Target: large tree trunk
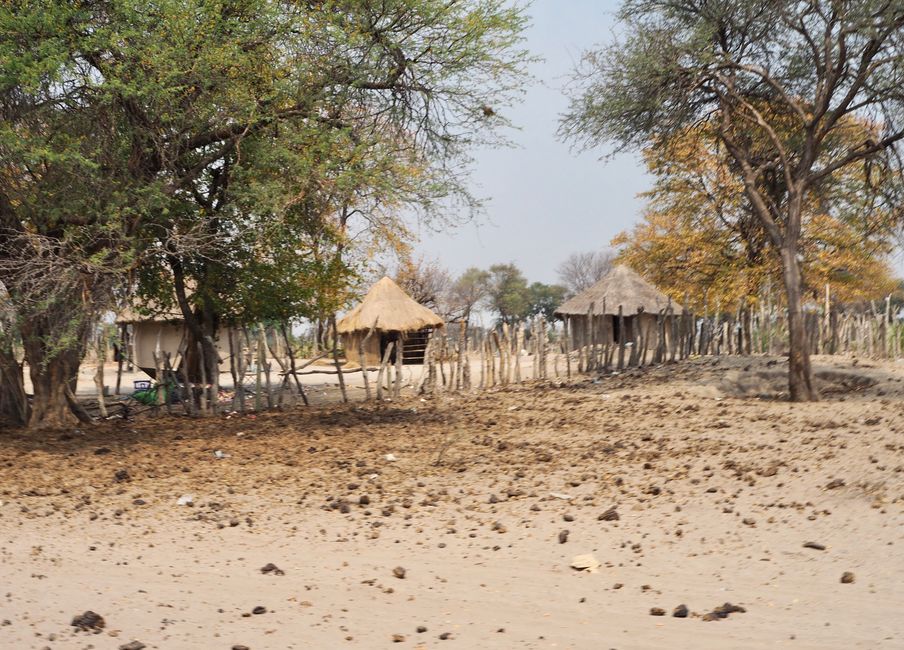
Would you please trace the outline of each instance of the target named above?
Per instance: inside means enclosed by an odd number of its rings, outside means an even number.
[[[16,358],[11,346],[0,346],[0,421],[16,426],[24,426],[28,419],[28,405],[24,388],[23,368],[21,364]]]
[[[187,348],[183,361],[188,378],[193,383],[202,384],[202,377],[212,378],[218,376],[219,370],[218,356],[215,344],[219,327],[217,315],[209,308],[197,310],[193,308],[188,299],[184,273],[180,260],[171,257],[170,263],[174,276],[174,286],[176,297],[185,323]],[[204,372],[200,372],[203,364]]]
[[[814,401],[820,398],[813,385],[808,343],[802,308],[800,263],[797,258],[796,246],[786,245],[781,248],[781,257],[788,312],[789,348],[789,392],[791,401]]]
[[[23,328],[23,339],[34,394],[27,426],[33,429],[49,429],[62,428],[76,424],[79,420],[74,413],[67,393],[74,393],[73,385],[77,376],[81,355],[81,349],[70,349],[54,353],[48,351],[43,337]]]

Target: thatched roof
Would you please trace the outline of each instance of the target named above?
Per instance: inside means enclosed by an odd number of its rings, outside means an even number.
[[[556,311],[555,315],[566,316],[586,316],[593,304],[594,315],[617,315],[620,304],[624,315],[635,315],[640,307],[645,312],[655,314],[667,308],[669,301],[668,297],[630,268],[619,264],[594,285],[563,303]],[[682,313],[682,308],[672,302],[673,313]]]
[[[363,330],[369,330],[377,320],[377,329],[384,331],[415,331],[428,327],[442,327],[444,323],[442,319],[429,309],[421,305],[411,298],[393,281],[387,277],[383,277],[369,291],[361,303],[354,308],[337,323],[338,333],[347,333]]]
[[[183,317],[181,312],[177,307],[169,309],[161,308],[156,302],[150,301],[140,304],[130,304],[117,311],[115,321],[118,324],[131,324],[143,322],[167,322],[182,321]]]

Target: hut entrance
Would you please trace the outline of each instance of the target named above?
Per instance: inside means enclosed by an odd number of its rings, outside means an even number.
[[[390,343],[396,343],[401,340],[403,354],[402,359],[403,365],[424,364],[425,352],[431,329],[431,327],[419,330],[405,333],[395,332],[380,332],[380,359],[384,355]],[[396,358],[397,346],[394,346],[389,356],[388,364],[396,364]]]
[[[380,332],[380,358],[383,358],[390,343],[396,343],[400,337],[400,332]],[[397,346],[394,345],[389,357],[388,363],[393,366],[396,362],[396,356]],[[404,355],[403,357],[403,363],[404,361]]]

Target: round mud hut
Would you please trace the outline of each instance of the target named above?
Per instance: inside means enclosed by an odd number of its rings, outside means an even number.
[[[657,325],[658,319],[664,319],[668,325],[664,330],[671,331],[671,319],[679,318],[683,310],[675,306],[666,295],[627,266],[617,265],[605,276],[591,287],[569,299],[556,309],[555,315],[566,321],[570,332],[571,349],[575,350],[590,344],[631,343],[643,336],[646,341],[656,341],[659,329]]]
[[[443,319],[426,307],[418,303],[409,296],[391,278],[383,277],[368,292],[361,303],[348,312],[337,324],[337,330],[341,337],[347,358],[356,360],[361,341],[365,342],[365,364],[370,365],[379,365],[390,342],[395,344],[388,360],[394,364],[396,351],[401,344],[403,364],[422,364],[429,336],[432,330],[444,327]],[[375,332],[367,338],[372,327]]]

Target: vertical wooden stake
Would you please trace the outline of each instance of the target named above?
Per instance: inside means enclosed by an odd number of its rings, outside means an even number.
[[[289,358],[290,366],[290,371],[295,382],[297,390],[301,396],[305,406],[310,406],[309,401],[305,391],[296,371],[296,358],[289,337],[287,323],[281,323],[280,328],[286,347],[287,354]]]
[[[470,367],[468,352],[467,327],[468,323],[466,319],[459,322],[459,347],[458,351],[459,365],[460,369],[459,374],[460,388],[466,391],[470,390]]]
[[[398,343],[396,349],[395,378],[395,387],[393,393],[394,397],[398,399],[401,397],[402,381],[404,358],[404,332],[398,332]]]
[[[540,369],[541,379],[548,379],[548,346],[547,325],[545,317],[541,316],[540,319]]]
[[[119,328],[120,337],[119,344],[119,353],[117,361],[117,376],[115,390],[115,395],[119,395],[121,390],[121,382],[123,371],[123,366],[124,360],[128,353],[126,341],[128,324],[122,323]]]
[[[358,352],[359,359],[365,391],[366,400],[369,401],[373,398],[368,375],[366,357],[366,345],[376,329],[379,321],[379,317],[377,317],[366,335],[359,341]]]
[[[514,346],[515,346],[513,367],[514,377],[514,381],[519,384],[522,384],[521,361],[521,352],[523,345],[524,332],[523,325],[520,321],[516,327]]]
[[[102,418],[107,418],[108,414],[105,403],[104,388],[104,368],[106,357],[106,343],[102,327],[95,333],[96,338],[96,369],[94,378],[94,382],[96,387],[99,410]]]
[[[566,373],[567,379],[571,380],[571,364],[569,336],[569,329],[570,317],[566,315],[563,322],[563,341],[565,353]]]
[[[212,338],[208,336],[207,340],[214,354],[212,375],[209,379],[209,392],[208,405],[211,412],[215,415],[218,413],[219,403],[219,379],[220,361],[217,347]]]
[[[394,342],[389,342],[383,354],[377,376],[376,395],[377,401],[382,403],[383,399],[384,383],[384,375],[386,374],[389,360],[394,346]]]
[[[479,345],[480,351],[480,378],[479,389],[483,390],[487,387],[486,376],[487,375],[486,368],[487,363],[486,360],[486,349],[485,342],[481,342]]]
[[[256,359],[255,366],[256,370],[255,381],[255,411],[259,412],[262,410],[263,406],[261,395],[263,389],[262,376],[263,354],[263,347],[260,332],[257,339],[256,352]]]
[[[330,325],[332,329],[332,354],[335,368],[337,372],[337,376],[343,403],[347,403],[348,399],[344,377],[339,359],[338,350],[338,333],[336,323],[335,314],[330,315]]]
[[[619,325],[617,369],[620,371],[624,369],[625,355],[625,345],[626,341],[624,324],[623,305],[618,305],[618,321]]]

